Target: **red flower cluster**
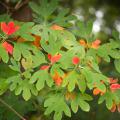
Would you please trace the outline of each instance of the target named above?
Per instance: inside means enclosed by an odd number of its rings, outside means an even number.
[[[16,32],[19,28],[19,26],[15,26],[14,22],[12,21],[7,24],[4,22],[1,23],[1,30],[7,35],[11,35]]]
[[[19,26],[15,26],[14,22],[10,21],[12,22],[10,22],[7,24],[4,22],[1,23],[1,30],[7,35],[11,35],[16,32],[19,28]],[[9,43],[5,41],[5,42],[2,43],[2,45],[8,53],[12,55],[13,53],[13,46]]]

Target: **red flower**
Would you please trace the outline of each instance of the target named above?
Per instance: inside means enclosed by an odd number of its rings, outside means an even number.
[[[120,89],[120,84],[116,83],[110,85],[110,89],[113,91],[119,89]]]
[[[73,64],[77,65],[80,61],[81,60],[77,57],[73,57],[72,62]]]
[[[92,41],[92,46],[91,47],[95,49],[99,48],[101,41],[97,39],[97,41],[96,39],[93,43]]]
[[[48,65],[44,65],[42,66],[41,66],[40,70],[45,70],[49,69],[50,66]]]
[[[51,62],[53,65],[54,63],[59,61],[61,57],[61,54],[58,54],[53,56],[50,54],[48,54],[48,58]]]
[[[13,46],[7,42],[3,42],[5,43],[2,43],[2,45],[5,49],[6,51],[12,55],[13,53]]]
[[[15,26],[14,22],[9,22],[8,25],[4,22],[2,22],[1,25],[1,29],[5,34],[10,35],[16,32],[19,28],[19,26]]]

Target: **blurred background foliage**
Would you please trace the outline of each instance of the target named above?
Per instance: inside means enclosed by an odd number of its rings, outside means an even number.
[[[76,15],[79,20],[84,21],[88,21],[92,19],[94,23],[93,26],[93,31],[97,37],[98,38],[102,40],[104,42],[108,41],[111,36],[114,29],[118,31],[120,34],[120,0],[60,0],[59,8],[59,12],[64,8],[69,8],[70,10],[70,14],[72,14]],[[17,111],[22,115],[27,116],[25,117],[29,120],[52,120],[52,116],[47,116],[46,118],[43,114],[44,109],[41,105],[41,97],[38,97],[38,99],[36,102],[28,101],[30,102],[25,102],[20,98],[17,97],[12,94],[8,93],[7,95],[2,96],[2,100],[3,99]],[[1,16],[1,15],[5,14],[9,14],[10,15],[15,19],[21,21],[25,21],[25,22],[33,20],[31,8],[28,5],[29,1],[33,1],[38,2],[38,0],[0,0],[0,22],[1,21],[10,17],[8,16]],[[77,114],[73,114],[71,119],[69,118],[63,117],[63,120],[114,120],[120,120],[120,114],[116,112],[117,113],[112,113],[110,112],[106,109],[104,104],[100,105],[97,104],[97,96],[94,101],[91,102],[91,111],[88,113],[82,112],[84,111],[79,110]],[[13,113],[6,108],[0,102],[0,120],[19,120],[19,118]],[[111,61],[111,66],[110,64],[102,63],[101,68],[102,69],[103,69],[105,74],[111,76],[116,76],[120,78],[120,76],[116,71],[113,66]],[[14,72],[8,69],[6,70],[6,69],[5,65],[1,64],[0,65],[0,76],[2,76],[6,77],[5,70],[6,72],[7,70],[7,75],[11,76],[15,73]],[[44,96],[44,91],[43,94]]]

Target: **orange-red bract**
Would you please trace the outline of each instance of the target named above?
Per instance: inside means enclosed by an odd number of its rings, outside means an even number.
[[[96,41],[95,39],[94,43],[93,41],[91,47],[95,49],[98,49],[100,45],[101,41],[97,39]]]
[[[4,22],[1,23],[1,29],[6,35],[10,35],[16,32],[20,27],[19,26],[15,26],[14,22],[12,21],[7,24]]]
[[[62,79],[57,71],[56,71],[53,77],[53,81],[54,80],[56,85],[59,86],[62,84]]]
[[[33,45],[34,45],[38,48],[40,48],[40,43],[41,37],[39,36],[33,36],[35,37],[35,41],[33,41]]]
[[[80,61],[79,57],[75,57],[77,56],[73,57],[72,62],[73,64],[77,65]]]
[[[64,30],[64,28],[58,25],[55,24],[51,26],[51,29],[54,30]]]
[[[53,65],[54,63],[59,61],[61,57],[61,54],[58,54],[53,56],[50,54],[48,54],[48,58],[51,62]]]
[[[76,96],[76,94],[74,92],[70,93],[71,92],[66,92],[65,97],[67,101],[70,100],[74,100]]]
[[[102,91],[97,88],[94,88],[93,91],[93,95],[99,95],[97,94],[103,95],[105,92],[106,91]]]
[[[2,43],[2,45],[5,49],[6,51],[12,55],[13,53],[13,46],[7,42],[3,42],[5,43]]]
[[[110,88],[111,90],[115,90],[120,89],[120,84],[116,83],[112,84],[111,83]]]
[[[118,79],[110,78],[109,79],[109,83],[111,84],[119,82],[118,81]]]
[[[79,42],[80,44],[81,45],[85,47],[87,46],[87,43],[85,41],[81,39]]]
[[[49,69],[50,66],[48,65],[44,65],[40,67],[40,70],[45,70]]]

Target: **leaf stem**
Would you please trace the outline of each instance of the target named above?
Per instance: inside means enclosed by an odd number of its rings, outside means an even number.
[[[3,100],[0,98],[0,102],[9,109],[13,112],[22,120],[27,120],[21,115],[14,109]]]

